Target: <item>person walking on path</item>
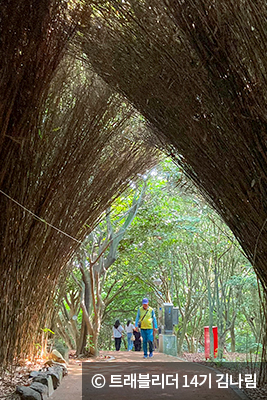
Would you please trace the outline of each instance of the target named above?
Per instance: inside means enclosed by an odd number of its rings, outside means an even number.
[[[133,342],[132,338],[133,334],[134,326],[131,322],[131,320],[128,320],[126,326],[125,325],[125,330],[127,334],[128,350],[129,351],[131,351],[133,347]]]
[[[140,320],[141,334],[143,340],[143,344],[144,358],[148,358],[147,349],[147,345],[149,345],[149,357],[153,357],[153,344],[154,334],[157,328],[157,323],[155,313],[153,309],[149,306],[149,302],[147,298],[142,299],[142,306],[138,310],[135,323],[135,331],[137,331],[139,322]]]
[[[122,335],[124,332],[124,330],[122,326],[121,325],[119,320],[117,320],[114,325],[113,328],[113,337],[115,340],[115,347],[116,351],[118,351],[120,350]]]

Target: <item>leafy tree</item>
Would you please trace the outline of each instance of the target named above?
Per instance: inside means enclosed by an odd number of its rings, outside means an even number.
[[[194,351],[199,342],[203,345],[203,327],[206,323],[211,326],[217,323],[219,334],[219,356],[222,357],[222,352],[228,342],[228,333],[233,339],[232,349],[234,349],[234,334],[236,325],[241,323],[242,305],[247,303],[246,299],[247,293],[237,289],[232,281],[232,276],[242,275],[244,268],[248,268],[248,263],[233,235],[217,215],[209,208],[205,202],[190,185],[186,184],[185,179],[179,170],[170,161],[166,161],[155,169],[148,183],[148,188],[143,205],[131,227],[128,231],[120,246],[120,262],[130,268],[136,280],[144,287],[154,303],[173,301],[174,305],[179,306],[180,316],[180,321],[176,330],[178,341],[178,352],[182,351],[185,339],[189,350]],[[160,279],[161,287],[155,285],[155,278]],[[258,298],[258,293],[253,294]]]
[[[117,253],[119,244],[127,230],[136,216],[144,195],[146,187],[145,181],[141,190],[138,189],[126,199],[126,205],[120,197],[113,206],[107,210],[105,216],[101,222],[87,237],[82,247],[75,256],[72,263],[72,275],[68,280],[71,284],[65,293],[61,306],[62,311],[58,320],[59,326],[59,335],[64,331],[64,326],[68,326],[69,321],[68,337],[66,341],[69,346],[74,342],[77,354],[88,352],[92,354],[97,354],[98,350],[98,339],[101,326],[107,308],[114,299],[120,296],[124,296],[131,286],[131,277],[126,274],[119,275],[119,271],[114,269],[110,275],[109,270],[117,258]],[[81,321],[78,320],[78,315],[82,309],[81,317]],[[131,199],[130,206],[126,209],[129,199]],[[110,279],[104,288],[107,278]],[[116,210],[117,216],[112,217]],[[65,333],[62,338],[67,338]]]
[[[137,214],[119,242],[116,252],[116,260],[108,269],[105,279],[102,278],[101,298],[105,306],[101,316],[101,326],[99,330],[99,348],[112,348],[111,327],[117,318],[126,323],[128,319],[135,319],[136,311],[142,297],[149,297],[151,305],[156,308],[164,302],[171,302],[180,309],[179,325],[174,328],[178,341],[178,352],[181,353],[185,348],[194,353],[199,346],[204,346],[203,325],[217,325],[219,336],[219,358],[226,347],[234,351],[237,336],[239,348],[248,349],[251,344],[258,343],[262,320],[259,315],[260,305],[256,278],[252,269],[229,230],[217,215],[213,212],[180,171],[172,162],[166,160],[152,170],[147,182],[147,188]],[[99,240],[94,256],[96,260],[100,250],[107,237],[107,221],[103,221],[94,233],[95,243]],[[112,207],[113,213],[124,216],[125,204],[131,205],[132,196],[119,199]],[[90,247],[83,259],[83,269],[90,271],[88,254],[93,254],[91,237]],[[90,319],[94,324],[96,312],[90,299]],[[114,227],[118,222],[117,229],[122,228],[122,221],[119,216],[113,220]],[[246,344],[240,342],[241,331],[247,332]],[[76,280],[82,278],[80,266],[76,271]],[[76,267],[81,264],[78,257],[75,263]],[[79,329],[83,325],[81,312]],[[95,291],[96,307],[98,299]]]

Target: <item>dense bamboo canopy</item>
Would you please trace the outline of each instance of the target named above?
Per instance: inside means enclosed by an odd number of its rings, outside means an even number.
[[[86,234],[94,225],[113,197],[125,188],[130,179],[154,164],[158,152],[147,144],[148,133],[139,124],[140,141],[130,134],[129,125],[137,119],[134,109],[109,88],[120,91],[150,122],[153,133],[153,141],[175,160],[197,184],[237,237],[266,289],[267,285],[267,214],[267,161],[266,157],[267,135],[266,85],[267,5],[259,0],[149,0],[68,2],[61,0],[13,0],[1,3],[0,48],[1,77],[0,82],[0,266],[1,276],[0,293],[1,305],[0,362],[7,364],[14,356],[28,351],[42,325],[44,313],[49,309],[48,301],[52,296],[58,275]],[[89,70],[89,64],[108,83],[110,87]],[[73,238],[52,228],[50,223]],[[13,200],[26,207],[29,211],[16,204]]]
[[[110,2],[94,1],[94,15],[82,31],[84,36],[83,49],[87,55],[88,61],[105,80],[126,95],[152,124],[156,136],[161,140],[162,146],[185,170],[205,194],[238,239],[266,289],[267,285],[267,195],[266,191],[267,185],[267,61],[266,57],[267,45],[267,3],[255,0],[154,0],[140,1],[130,0],[125,2],[117,1]]]
[[[0,141],[1,162],[0,171],[0,269],[1,273],[0,294],[1,303],[0,324],[0,361],[4,365],[12,361],[14,356],[26,355],[34,343],[38,343],[37,339],[51,306],[49,300],[53,294],[59,274],[82,241],[86,234],[90,232],[103,212],[113,199],[138,175],[154,165],[158,157],[158,150],[148,144],[149,133],[135,111],[125,100],[111,90],[103,80],[84,67],[79,54],[67,49],[67,40],[73,36],[74,24],[67,9],[61,9],[61,2],[40,2],[18,1],[14,10],[8,1],[4,7],[4,18],[2,22],[1,49],[2,74],[1,78]]]

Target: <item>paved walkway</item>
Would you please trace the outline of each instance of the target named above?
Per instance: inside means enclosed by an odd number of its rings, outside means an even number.
[[[130,387],[116,388],[105,387],[102,389],[94,389],[91,386],[83,397],[82,393],[82,362],[72,360],[69,366],[69,375],[64,378],[60,386],[54,393],[51,398],[53,400],[89,400],[95,398],[113,400],[135,399],[142,400],[157,399],[169,397],[184,400],[236,400],[247,399],[240,390],[224,389],[218,389],[218,384],[214,383],[218,378],[215,371],[211,369],[196,363],[186,362],[176,357],[168,356],[161,353],[155,353],[153,358],[143,360],[143,352],[131,352],[122,351],[118,352],[101,352],[99,358],[86,360],[86,372],[83,376],[87,376],[87,383],[93,374],[101,373],[103,375],[107,374],[113,368],[112,374],[121,374],[146,372],[148,374],[173,374],[174,369],[179,375],[179,388],[172,392],[166,391],[158,386],[153,386],[148,389],[142,389],[138,388],[135,390]],[[211,382],[210,390],[207,383],[200,387],[191,386],[189,387],[182,387],[185,382],[183,376],[186,375],[189,383],[194,375],[205,375],[210,376]],[[135,365],[128,362],[134,363],[139,362],[143,363]],[[95,365],[98,360],[102,364]],[[166,363],[162,369],[162,362]],[[109,364],[116,363],[113,367]],[[184,381],[181,385],[180,379]]]

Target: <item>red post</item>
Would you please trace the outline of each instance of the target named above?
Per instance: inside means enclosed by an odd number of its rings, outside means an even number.
[[[204,335],[205,351],[205,358],[206,360],[209,359],[210,355],[210,343],[209,332],[209,328],[210,327],[206,326],[204,328]]]
[[[213,336],[214,348],[214,358],[218,357],[217,356],[218,350],[218,330],[217,326],[216,326],[212,328],[213,332]]]
[[[209,359],[210,357],[210,341],[209,330],[209,326],[205,326],[204,329],[205,350],[205,359]],[[218,330],[217,326],[215,326],[211,329],[213,330],[213,335],[214,353],[214,358],[218,357],[217,356],[218,348]]]

